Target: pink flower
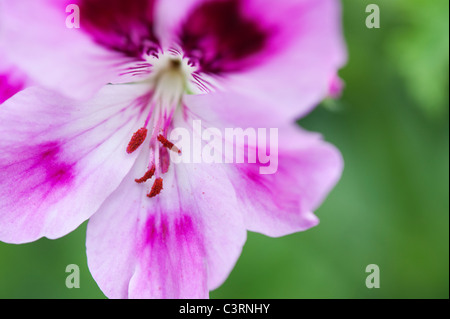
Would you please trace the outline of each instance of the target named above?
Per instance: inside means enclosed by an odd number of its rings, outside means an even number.
[[[0,53],[0,104],[1,104],[18,92],[29,86],[31,82],[25,74],[25,73],[8,61],[1,51]]]
[[[105,294],[112,298],[205,298],[226,279],[239,256],[248,230],[279,236],[308,229],[319,222],[313,213],[338,180],[342,170],[342,160],[338,151],[315,134],[303,131],[289,123],[307,113],[328,94],[329,80],[345,60],[338,1],[329,0],[228,0],[206,1],[197,0],[71,1],[5,1],[0,24],[8,58],[43,85],[22,91],[4,103],[0,111],[0,240],[12,243],[30,242],[41,237],[57,238],[65,235],[88,219],[87,244],[88,263],[93,276]],[[279,127],[278,168],[276,174],[260,175],[261,162],[225,165],[218,163],[173,164],[170,153],[185,155],[184,149],[169,139],[172,131],[183,128],[193,136],[198,133],[192,123],[199,120],[206,127]],[[64,23],[66,6],[70,2],[80,6],[81,29],[68,29]],[[248,142],[247,148],[259,150],[262,145]]]

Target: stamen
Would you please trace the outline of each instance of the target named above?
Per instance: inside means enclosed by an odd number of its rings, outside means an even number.
[[[127,149],[127,153],[130,154],[132,153],[140,147],[145,140],[147,135],[148,130],[145,128],[141,128],[133,135],[128,145]]]
[[[157,138],[160,143],[165,147],[170,150],[175,152],[179,154],[181,154],[181,150],[180,150],[171,142],[167,140],[164,136],[160,134]]]
[[[163,187],[163,179],[161,178],[157,178],[154,183],[150,192],[147,196],[147,197],[152,198],[157,196],[162,191]]]
[[[152,178],[155,173],[156,169],[155,165],[153,164],[151,168],[147,171],[143,177],[139,179],[135,179],[135,182],[140,184],[145,182]]]

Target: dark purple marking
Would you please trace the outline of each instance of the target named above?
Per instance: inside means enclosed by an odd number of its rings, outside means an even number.
[[[147,221],[146,227],[147,233],[147,238],[146,242],[151,245],[163,244],[169,235],[169,223],[167,217],[163,214],[158,222],[155,216],[150,216]]]
[[[195,236],[195,231],[192,218],[191,217],[187,215],[182,215],[179,219],[175,220],[175,231],[177,238],[187,237],[188,238]]]
[[[122,52],[127,56],[140,58],[144,52],[148,54],[156,51],[159,47],[159,42],[156,37],[153,30],[154,10],[154,5],[157,0],[134,0],[130,1],[120,0],[78,0],[78,4],[80,8],[80,22],[82,29],[86,30],[98,43],[116,51]]]
[[[242,11],[240,0],[223,0],[219,1],[205,2],[194,10],[187,19],[182,28],[179,35],[181,44],[188,56],[199,62],[201,72],[219,74],[226,72],[237,71],[249,66],[252,63],[247,59],[265,48],[269,34],[258,22],[245,17]]]

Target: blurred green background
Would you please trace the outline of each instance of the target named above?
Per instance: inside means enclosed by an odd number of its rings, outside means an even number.
[[[223,286],[211,293],[211,298],[449,298],[449,87],[449,0],[368,0],[344,0],[344,24],[350,59],[341,74],[346,83],[345,93],[340,101],[327,101],[299,123],[307,129],[320,132],[342,151],[346,165],[342,179],[316,214],[322,219],[319,226],[306,232],[275,239],[251,233],[241,257],[232,273]],[[86,265],[85,224],[70,235],[55,241],[44,239],[34,243],[16,246],[0,243],[0,298],[105,298],[93,280]],[[369,29],[365,27],[366,7],[370,3],[378,4],[381,11],[381,29]],[[81,269],[81,289],[67,289],[65,268],[68,264],[78,264]],[[365,285],[367,264],[376,264],[380,266],[381,288],[368,290]]]

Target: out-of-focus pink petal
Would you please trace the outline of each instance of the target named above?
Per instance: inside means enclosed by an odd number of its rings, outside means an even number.
[[[178,32],[179,42],[184,52],[192,59],[198,61],[199,72],[210,74],[222,74],[230,72],[242,72],[257,63],[261,63],[260,59],[265,59],[267,54],[272,54],[274,33],[273,26],[266,25],[263,15],[258,14],[251,16],[247,10],[248,1],[242,0],[227,0],[225,1],[204,1],[192,9],[187,15]]]
[[[224,87],[231,91],[230,94],[240,94],[266,101],[267,107],[262,111],[270,113],[282,113],[285,117],[298,118],[304,116],[310,111],[324,98],[328,96],[329,80],[346,61],[346,53],[342,33],[341,15],[339,2],[334,0],[275,1],[255,0],[255,7],[265,8],[265,13],[270,15],[272,20],[280,19],[284,22],[283,26],[290,31],[281,37],[274,50],[274,54],[259,65],[244,72],[234,74],[224,80]],[[230,105],[230,108],[237,107],[236,112],[240,109],[240,105]],[[285,14],[281,14],[282,10],[286,10]]]
[[[136,128],[141,115],[141,106],[133,99],[143,91],[140,87],[121,86],[115,87],[107,86],[96,96],[88,102],[80,103],[42,89],[30,88],[20,92],[3,104],[0,110],[0,199],[0,241],[12,243],[21,243],[33,241],[41,237],[56,238],[67,234],[92,215],[109,195],[116,189],[135,161],[135,156],[128,155],[125,150],[129,139]]]
[[[184,164],[173,165],[163,177],[163,190],[157,197],[151,198],[146,197],[153,181],[149,181],[147,186],[135,183],[134,179],[142,175],[148,163],[148,154],[143,153],[130,173],[124,180],[122,184],[89,221],[87,235],[88,265],[94,278],[104,293],[111,298],[208,298],[208,290],[217,288],[226,279],[239,256],[246,237],[246,232],[241,214],[236,210],[237,201],[234,190],[223,171],[223,166]]]
[[[274,174],[266,175],[261,174],[260,167],[267,166],[260,163],[252,164],[236,164],[230,171],[230,178],[235,181],[234,185],[242,205],[242,212],[245,216],[246,226],[248,230],[262,233],[269,236],[282,236],[292,233],[306,230],[318,224],[318,219],[313,213],[319,206],[340,178],[343,168],[343,161],[340,153],[335,147],[323,141],[318,134],[308,133],[295,127],[288,129],[279,130],[278,159],[278,169]]]
[[[97,92],[101,87],[110,82],[117,82],[118,75],[126,62],[130,61],[120,53],[109,50],[94,42],[83,29],[67,28],[66,19],[69,15],[66,11],[66,5],[73,2],[67,0],[61,1],[49,0],[33,1],[27,0],[21,1],[5,0],[1,2],[0,19],[0,46],[10,60],[29,75],[38,83],[55,90],[69,97],[87,99]]]
[[[154,17],[154,6],[155,0],[135,0],[131,1],[115,0],[77,0],[75,1],[79,6],[83,21],[83,31],[88,33],[96,42],[110,49],[138,59],[141,58],[144,52],[149,53],[153,51],[159,47],[159,42],[154,33],[153,23]]]

